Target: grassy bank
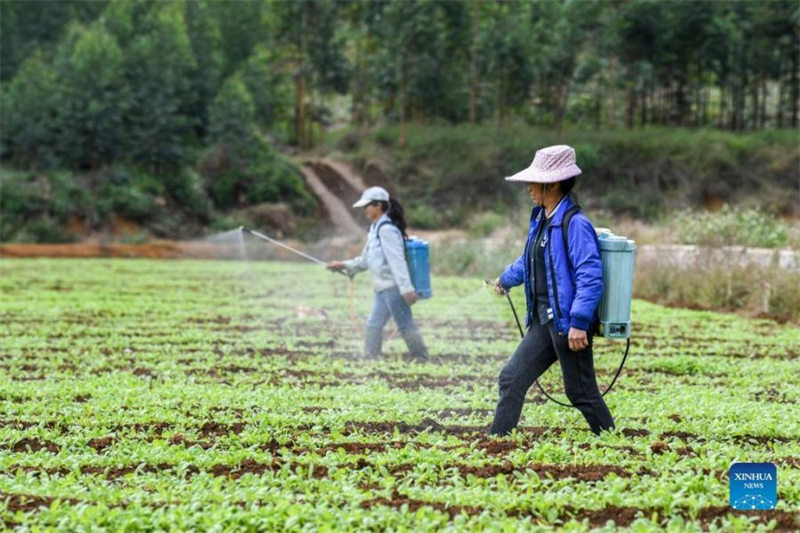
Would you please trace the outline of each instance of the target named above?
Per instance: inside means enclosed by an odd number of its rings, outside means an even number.
[[[398,148],[400,129],[392,125],[369,130],[342,129],[330,133],[314,155],[322,154],[349,160],[369,183],[385,185],[404,202],[411,226],[422,229],[467,228],[496,225],[528,201],[521,185],[507,183],[501,178],[529,165],[536,148],[560,142],[574,145],[584,172],[575,190],[582,205],[599,220],[623,217],[656,222],[682,208],[718,208],[725,204],[759,208],[770,216],[800,216],[800,139],[797,131],[787,130],[739,134],[709,130],[662,129],[598,131],[567,129],[561,134],[510,120],[507,124],[486,123],[481,125],[411,124],[407,126],[405,148]],[[237,167],[216,151],[208,150],[195,165],[163,176],[124,165],[88,172],[65,170],[34,171],[0,166],[0,241],[55,242],[79,239],[87,234],[108,233],[119,239],[119,227],[132,229],[121,236],[133,242],[153,238],[187,238],[245,223],[279,230],[303,238],[320,237],[327,225],[326,216],[304,185],[294,162],[265,148],[263,157],[254,156]],[[480,212],[489,212],[481,221],[474,218]]]
[[[800,138],[797,131],[789,130],[737,134],[712,130],[663,129],[596,131],[568,129],[559,137],[556,132],[528,126],[521,122],[511,121],[501,126],[494,124],[449,126],[412,124],[407,127],[405,148],[398,148],[400,129],[393,126],[373,130],[341,132],[330,140],[329,149],[340,151],[372,182],[387,184],[408,204],[412,223],[420,227],[461,224],[475,208],[503,210],[520,196],[520,185],[503,182],[502,178],[529,165],[537,148],[558,143],[571,144],[577,149],[579,166],[585,171],[576,190],[584,207],[605,210],[638,218],[654,219],[676,208],[691,207],[718,207],[725,203],[761,207],[774,214],[800,215]]]

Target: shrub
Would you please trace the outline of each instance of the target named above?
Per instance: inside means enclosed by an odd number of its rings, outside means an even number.
[[[521,251],[520,247],[515,243],[505,243],[493,250],[487,251],[480,241],[457,240],[439,242],[432,247],[432,269],[436,274],[477,276],[481,278],[487,277],[495,277],[500,274],[505,267],[515,259]]]
[[[692,131],[675,128],[649,128],[642,130],[582,130],[566,128],[560,138],[554,131],[527,126],[521,121],[509,120],[500,125],[493,121],[478,125],[453,126],[408,123],[406,149],[397,148],[398,126],[378,127],[355,146],[350,154],[367,154],[386,162],[385,174],[392,177],[407,203],[424,203],[440,207],[460,205],[486,210],[500,201],[510,206],[519,195],[519,184],[507,184],[502,178],[529,165],[537,148],[566,142],[576,148],[578,164],[584,171],[575,190],[586,208],[604,208],[642,218],[657,219],[666,212],[689,205],[697,207],[723,202],[757,202],[775,213],[797,214],[796,195],[785,194],[787,190],[797,190],[797,169],[800,164],[800,148],[794,131],[739,133],[706,130]],[[348,150],[341,142],[338,148]]]
[[[673,224],[681,242],[706,246],[740,246],[774,248],[784,246],[788,243],[788,233],[786,228],[777,218],[757,209],[747,209],[724,206],[719,212],[700,212],[689,210],[683,210],[676,215]]]
[[[56,220],[50,217],[46,217],[35,220],[27,221],[21,228],[12,235],[12,240],[16,242],[27,243],[63,243],[72,242],[76,240],[74,236],[70,235],[64,230],[63,225]]]
[[[82,216],[86,214],[91,205],[91,195],[76,182],[71,174],[62,172],[42,173],[21,172],[2,168],[0,174],[0,240],[24,242],[64,242],[71,239],[62,228],[66,225],[71,216]]]
[[[436,209],[428,205],[421,204],[407,206],[405,215],[409,226],[420,229],[435,229],[441,225],[442,217],[441,213]]]
[[[216,206],[222,208],[250,205],[268,201],[273,202],[283,199],[299,212],[306,214],[311,212],[316,204],[314,198],[306,189],[299,172],[291,160],[282,155],[263,138],[253,136],[245,143],[235,146],[222,142],[209,149],[202,158],[199,167],[208,184],[209,192]]]
[[[474,216],[469,220],[468,227],[468,234],[474,238],[485,237],[489,235],[495,230],[503,226],[508,221],[507,217],[495,212],[484,212]]]
[[[672,266],[651,265],[644,267],[638,266],[634,279],[634,296],[667,305],[714,310],[733,311],[785,321],[800,321],[800,273],[788,271],[777,267],[767,268],[754,266],[704,269],[677,269]]]

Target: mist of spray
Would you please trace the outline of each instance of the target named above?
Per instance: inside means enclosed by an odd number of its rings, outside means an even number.
[[[231,259],[247,260],[249,259],[243,233],[240,228],[212,235],[205,238],[205,241],[211,244],[216,245],[221,247],[221,251],[226,251],[232,255]]]

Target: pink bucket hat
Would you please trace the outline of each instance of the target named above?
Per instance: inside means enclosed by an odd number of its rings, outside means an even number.
[[[552,183],[562,181],[582,173],[581,169],[576,164],[576,157],[574,149],[567,145],[555,145],[538,150],[530,166],[512,176],[504,178],[508,181],[515,181],[541,183]]]

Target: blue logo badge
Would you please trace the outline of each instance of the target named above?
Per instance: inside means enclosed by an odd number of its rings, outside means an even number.
[[[730,505],[735,510],[769,510],[775,508],[777,501],[777,470],[774,463],[733,463],[729,469]]]

